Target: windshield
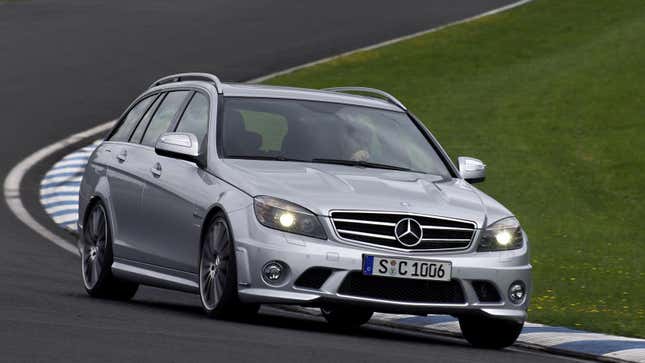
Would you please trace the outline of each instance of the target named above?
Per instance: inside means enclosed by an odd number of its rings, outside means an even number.
[[[223,158],[264,159],[338,164],[398,170],[406,170],[450,177],[450,173],[432,146],[406,113],[344,104],[286,99],[239,98],[229,97],[224,99],[224,109],[221,133]]]

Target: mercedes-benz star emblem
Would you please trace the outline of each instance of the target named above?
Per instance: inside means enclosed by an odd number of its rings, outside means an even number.
[[[421,242],[423,235],[423,230],[420,224],[415,220],[411,218],[404,218],[397,223],[395,227],[395,236],[398,241],[403,245],[407,247],[411,247],[415,246]]]

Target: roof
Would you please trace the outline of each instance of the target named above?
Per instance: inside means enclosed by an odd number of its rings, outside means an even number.
[[[401,112],[403,112],[400,108],[384,100],[377,98],[337,92],[319,90],[289,87],[234,83],[224,83],[222,86],[223,95],[233,97],[252,97],[292,99],[317,101],[357,105],[377,108]]]
[[[293,99],[337,103],[363,106],[401,112],[406,108],[392,96],[382,91],[360,87],[341,87],[336,89],[320,90],[277,86],[237,83],[222,83],[217,76],[206,73],[181,73],[164,77],[156,81],[150,86],[149,90],[169,88],[185,85],[203,86],[207,84],[213,86],[218,93],[231,97],[247,97]],[[390,101],[375,97],[371,97],[347,93],[342,91],[376,93],[389,99]]]

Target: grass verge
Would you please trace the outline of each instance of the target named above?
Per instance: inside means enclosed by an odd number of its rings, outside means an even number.
[[[645,2],[638,0],[537,0],[517,9],[374,50],[359,53],[272,79],[265,83],[316,88],[345,85],[362,85],[384,89],[396,95],[428,125],[451,155],[471,155],[483,159],[489,166],[488,180],[480,187],[515,212],[528,232],[531,242],[535,284],[530,316],[531,321],[630,336],[645,337],[645,234],[639,232],[645,216],[645,49],[642,45],[645,32]]]

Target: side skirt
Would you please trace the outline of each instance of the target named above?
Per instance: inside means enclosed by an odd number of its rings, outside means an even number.
[[[196,274],[174,270],[152,265],[115,257],[112,266],[112,272],[115,277],[135,282],[146,285],[198,294],[199,294],[198,277]]]

